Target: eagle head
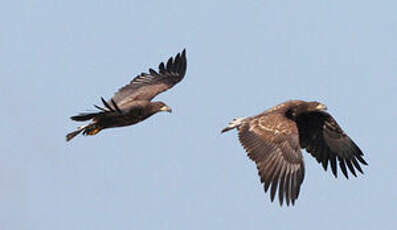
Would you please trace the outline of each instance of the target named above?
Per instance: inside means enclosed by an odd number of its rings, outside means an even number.
[[[303,113],[314,112],[318,112],[327,110],[327,107],[323,104],[315,101],[311,102],[297,101],[287,109],[286,114],[287,117],[293,120],[295,120],[297,116],[298,116]]]

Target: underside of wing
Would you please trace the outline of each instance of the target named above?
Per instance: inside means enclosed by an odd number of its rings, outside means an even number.
[[[162,62],[159,66],[158,72],[152,69],[149,69],[149,73],[142,73],[133,79],[130,83],[123,87],[116,93],[112,99],[119,105],[129,102],[133,100],[151,100],[158,94],[166,90],[171,88],[183,79],[185,74],[187,65],[186,56],[186,52],[184,49],[182,52],[177,54],[174,59],[171,57],[166,64]]]
[[[265,193],[270,189],[270,197],[272,202],[278,190],[279,203],[282,205],[285,199],[287,206],[291,203],[293,205],[299,194],[300,188],[304,178],[304,166],[297,133],[297,128],[292,125],[295,123],[290,123],[280,124],[287,121],[277,115],[273,116],[268,116],[264,115],[252,119],[248,122],[242,124],[239,128],[239,139],[250,158],[256,163],[259,175],[264,186]]]
[[[359,147],[346,135],[331,115],[325,112],[310,112],[299,116],[297,120],[301,146],[307,150],[321,164],[326,171],[329,163],[330,164],[332,172],[336,178],[337,176],[337,161],[339,166],[346,178],[348,178],[348,174],[347,167],[354,176],[356,176],[356,170],[363,174],[360,164],[367,165],[367,163],[363,158],[363,154]]]

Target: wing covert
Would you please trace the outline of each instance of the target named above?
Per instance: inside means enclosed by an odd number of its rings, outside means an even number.
[[[304,166],[302,156],[299,145],[298,132],[295,124],[290,122],[278,115],[271,115],[259,116],[252,118],[245,122],[238,128],[240,141],[251,159],[256,163],[259,175],[264,186],[265,193],[270,189],[270,197],[273,202],[277,192],[281,206],[285,199],[287,206],[291,202],[293,206],[299,194],[300,188],[304,178]]]
[[[114,95],[112,99],[119,105],[135,100],[151,100],[158,94],[171,88],[183,79],[185,74],[187,65],[186,56],[186,52],[184,49],[182,52],[177,54],[174,58],[169,58],[166,64],[160,63],[158,72],[152,69],[149,69],[149,73],[142,73],[134,78],[130,83],[119,89],[119,91]]]

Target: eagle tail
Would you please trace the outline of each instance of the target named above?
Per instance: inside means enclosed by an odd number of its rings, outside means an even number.
[[[229,123],[227,127],[222,130],[221,133],[223,133],[235,128],[239,128],[237,127],[240,126],[245,118],[236,118],[234,119]]]
[[[77,130],[70,133],[66,135],[66,140],[67,142],[71,140],[73,138],[79,134],[89,126],[90,125],[85,125],[78,127]]]
[[[70,133],[66,135],[66,140],[67,142],[71,140],[73,138],[80,133],[81,133],[82,130],[77,130],[75,131]]]

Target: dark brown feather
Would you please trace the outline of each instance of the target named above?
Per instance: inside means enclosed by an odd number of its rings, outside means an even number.
[[[302,155],[299,147],[298,132],[297,128],[294,122],[290,121],[285,118],[280,116],[276,113],[265,116],[258,116],[247,120],[238,128],[239,132],[239,138],[251,159],[256,162],[261,181],[264,185],[265,193],[270,187],[270,199],[273,201],[278,190],[280,206],[285,199],[287,205],[293,204],[298,197],[299,189],[303,181],[303,162]],[[302,176],[297,176],[298,174]]]
[[[317,111],[315,112],[310,112],[304,113],[298,116],[296,121],[298,126],[301,146],[304,148],[316,158],[318,162],[322,164],[325,170],[327,170],[328,160],[331,164],[332,173],[337,177],[337,168],[336,160],[337,158],[343,174],[348,178],[348,173],[346,169],[346,165],[351,173],[356,176],[355,168],[361,173],[363,172],[357,160],[363,164],[368,165],[362,157],[363,154],[357,146],[343,131],[331,115],[323,111]]]
[[[149,74],[143,73],[135,77],[130,83],[123,87],[116,93],[112,99],[119,105],[121,105],[129,101],[134,100],[151,100],[158,94],[171,88],[183,79],[185,74],[187,65],[186,56],[186,52],[184,49],[181,54],[178,53],[175,58],[169,58],[165,69],[164,63],[160,63],[159,68],[159,73],[152,69],[149,69]]]

